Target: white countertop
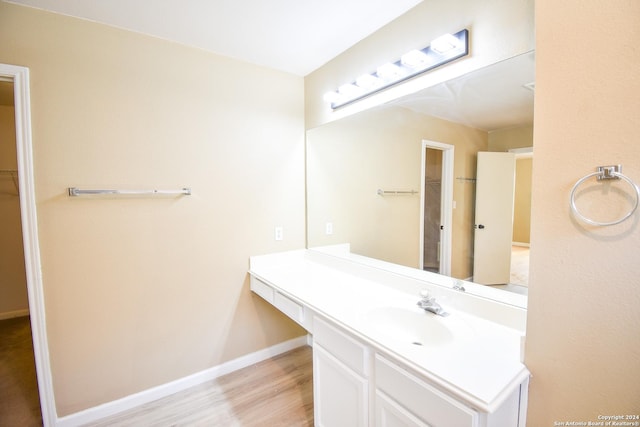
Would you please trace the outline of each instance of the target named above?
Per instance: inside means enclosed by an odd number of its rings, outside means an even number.
[[[360,266],[354,270],[347,264],[341,266],[339,261],[308,250],[300,250],[274,254],[250,257],[250,274],[273,287],[283,294],[336,323],[388,357],[398,361],[478,410],[492,413],[529,375],[529,371],[520,360],[522,329],[511,327],[515,323],[509,319],[504,324],[472,314],[472,310],[462,310],[457,307],[473,307],[475,302],[485,306],[491,302],[445,289],[438,295],[441,286],[426,282],[407,285],[406,280],[399,276],[381,274],[374,268]],[[370,315],[380,309],[392,311],[397,308],[403,313],[416,313],[416,316],[430,316],[426,321],[440,322],[453,333],[453,338],[432,346],[426,344],[419,346],[388,333],[385,322],[372,322]],[[424,312],[416,305],[419,298],[416,286],[435,290],[441,304],[450,314],[446,318]],[[497,313],[505,308],[496,303]]]

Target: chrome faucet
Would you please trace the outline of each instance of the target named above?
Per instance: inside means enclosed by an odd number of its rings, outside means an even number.
[[[417,305],[424,310],[444,317],[448,315],[440,305],[436,301],[434,296],[433,298],[428,291],[424,290],[420,292],[421,300],[418,301]]]

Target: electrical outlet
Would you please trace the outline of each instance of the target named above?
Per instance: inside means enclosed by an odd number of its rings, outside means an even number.
[[[333,223],[331,222],[327,222],[325,226],[325,231],[326,235],[332,235],[333,233]]]
[[[281,226],[276,226],[274,230],[274,237],[276,241],[282,241],[283,239],[283,227]]]

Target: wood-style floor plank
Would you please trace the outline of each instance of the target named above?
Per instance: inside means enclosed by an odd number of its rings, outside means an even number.
[[[271,426],[294,427],[313,426],[312,355],[311,347],[302,347],[192,388],[105,419],[90,425],[94,427],[129,426],[213,426],[230,427]]]

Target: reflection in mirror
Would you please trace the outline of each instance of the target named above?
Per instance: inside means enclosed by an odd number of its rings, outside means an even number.
[[[529,52],[389,103],[307,131],[307,230],[308,248],[349,243],[353,253],[415,268],[435,269],[441,254],[451,251],[450,276],[471,281],[474,276],[474,249],[477,230],[476,213],[476,173],[478,152],[503,152],[532,146],[533,112],[534,52]],[[512,259],[522,266],[496,287],[526,294],[529,238],[527,205],[530,201],[530,157],[527,164],[516,170],[516,202],[512,202],[515,222],[509,225],[509,258],[512,244],[519,255]],[[435,161],[423,152],[428,142],[453,147],[453,171],[448,178],[438,169],[435,175],[429,165]],[[452,196],[449,222],[441,217],[447,209],[429,211],[432,203],[442,204],[441,199],[425,197],[426,189],[438,181],[440,186],[451,185]],[[451,223],[450,229],[437,233],[425,221],[435,216],[438,226]],[[441,239],[444,231],[451,233],[449,246]]]

